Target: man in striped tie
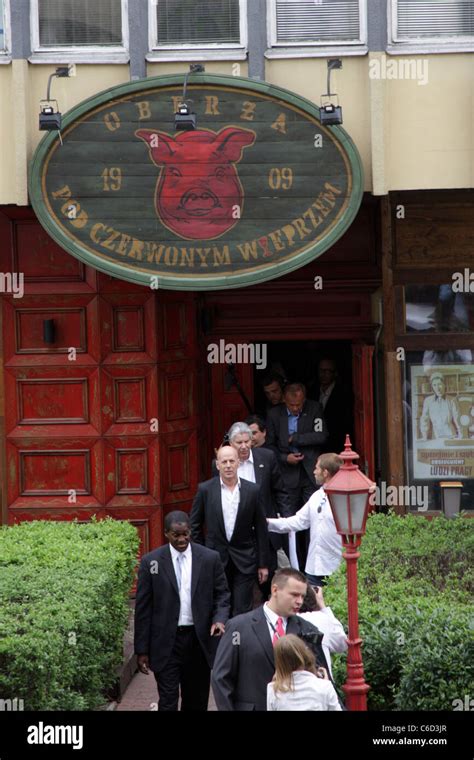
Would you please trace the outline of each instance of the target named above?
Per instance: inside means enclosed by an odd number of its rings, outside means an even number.
[[[228,621],[224,634],[218,646],[212,677],[212,687],[217,707],[221,711],[266,711],[267,697],[267,684],[272,680],[275,668],[273,650],[274,643],[289,632],[304,638],[309,634],[314,642],[311,647],[317,658],[317,664],[329,670],[321,644],[322,635],[317,628],[301,618],[297,614],[302,605],[307,587],[307,581],[303,573],[293,568],[284,568],[276,571],[272,579],[270,600],[263,605],[250,612],[239,615]]]

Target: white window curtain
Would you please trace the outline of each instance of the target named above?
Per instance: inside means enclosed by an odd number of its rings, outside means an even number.
[[[360,40],[360,0],[304,0],[275,0],[276,10],[276,29],[277,43],[293,43],[297,42],[301,44],[343,42]]]
[[[122,45],[122,11],[121,0],[38,0],[39,32],[40,47],[56,47],[117,46]]]
[[[157,0],[157,42],[159,46],[186,44],[184,45],[196,44],[204,47],[211,44],[235,44],[240,42],[240,17],[239,0]]]
[[[410,40],[424,38],[445,38],[474,37],[474,0],[397,0],[397,40]]]

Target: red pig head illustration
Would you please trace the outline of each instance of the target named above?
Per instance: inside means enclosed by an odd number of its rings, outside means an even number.
[[[166,227],[180,236],[189,239],[211,239],[221,235],[233,227],[241,216],[243,202],[243,189],[238,176],[236,165],[242,158],[242,150],[255,142],[255,133],[251,130],[235,127],[228,127],[217,132],[206,130],[182,132],[175,137],[159,131],[140,129],[134,133],[148,144],[152,161],[161,169],[155,192],[155,203],[157,215]]]

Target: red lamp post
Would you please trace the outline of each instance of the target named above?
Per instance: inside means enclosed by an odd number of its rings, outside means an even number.
[[[369,491],[374,488],[372,481],[363,474],[355,462],[359,458],[358,454],[352,451],[350,439],[347,434],[344,451],[340,455],[344,462],[340,469],[324,486],[330,504],[337,530],[341,537],[345,551],[343,555],[347,563],[348,622],[349,626],[347,668],[347,680],[343,687],[347,700],[348,710],[359,711],[367,710],[367,693],[370,687],[365,681],[361,650],[362,641],[359,634],[357,577],[357,561],[360,555],[358,548],[365,530],[369,503]]]

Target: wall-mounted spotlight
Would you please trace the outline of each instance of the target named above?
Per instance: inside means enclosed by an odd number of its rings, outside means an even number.
[[[192,112],[189,106],[186,102],[186,98],[187,80],[189,75],[195,73],[201,73],[205,71],[203,64],[191,64],[189,72],[187,72],[184,79],[182,103],[178,105],[178,109],[175,115],[175,130],[187,131],[196,129],[196,122],[197,124],[196,114]]]
[[[339,125],[343,123],[342,113],[342,109],[338,102],[338,97],[336,93],[331,93],[330,80],[331,71],[335,69],[342,69],[342,61],[339,59],[329,59],[327,62],[327,92],[321,96],[320,119],[321,123],[327,125]],[[336,103],[332,102],[332,98],[336,98]]]
[[[39,126],[39,130],[46,131],[61,130],[62,116],[58,109],[58,105],[56,100],[45,101],[41,100],[40,103]],[[56,106],[51,105],[54,102]]]
[[[46,131],[61,130],[62,116],[59,111],[57,101],[50,98],[51,82],[54,77],[69,77],[71,74],[72,66],[57,67],[55,72],[49,76],[48,82],[46,99],[40,101],[39,130]]]

